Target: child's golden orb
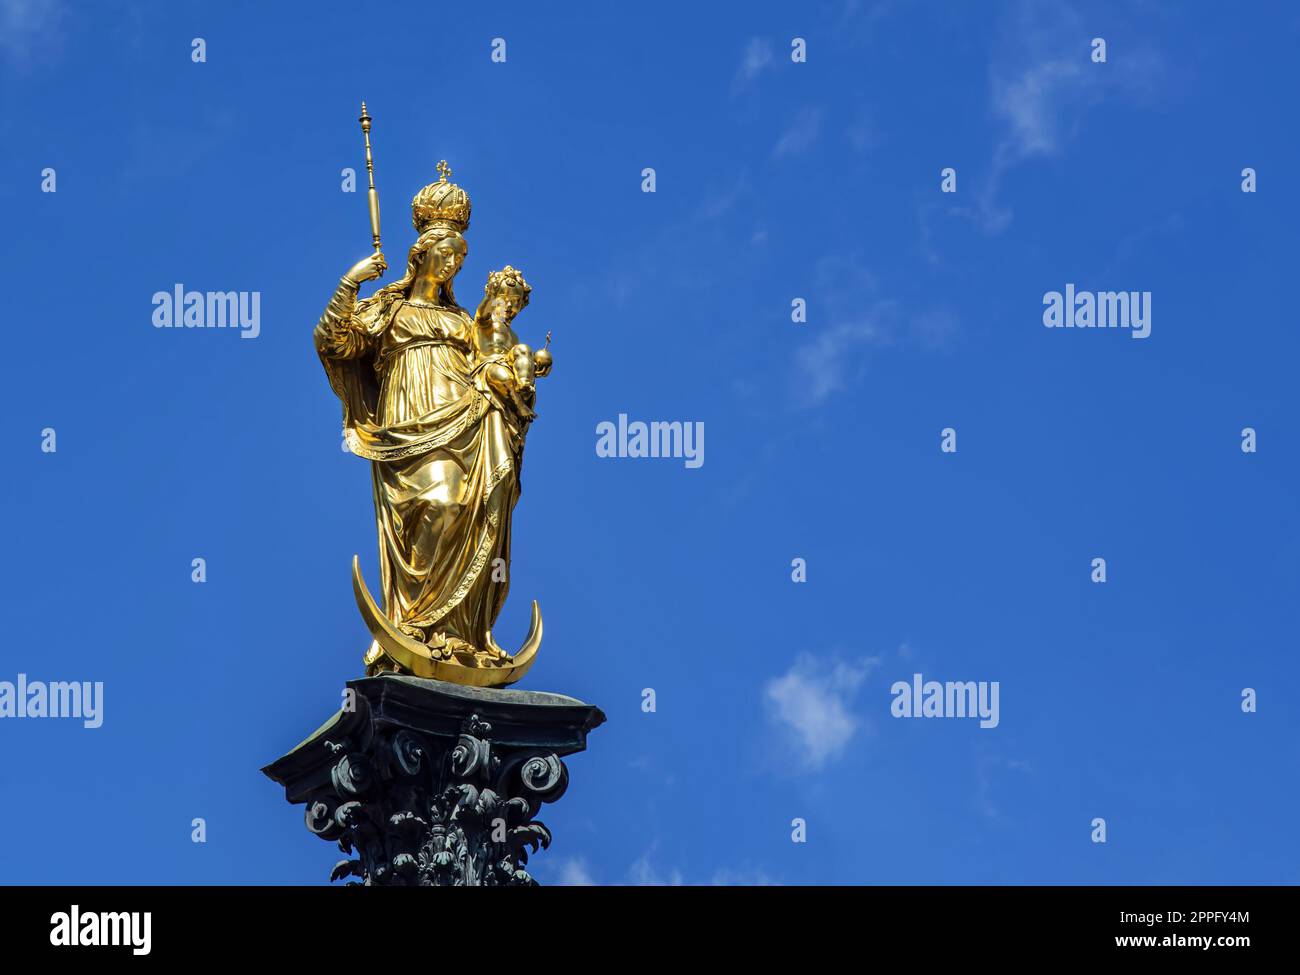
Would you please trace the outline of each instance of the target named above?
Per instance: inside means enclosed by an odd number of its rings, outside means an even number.
[[[548,330],[545,345],[542,349],[535,352],[533,357],[536,374],[541,377],[548,375],[553,364],[553,357],[549,350],[549,346],[551,339],[551,334]]]

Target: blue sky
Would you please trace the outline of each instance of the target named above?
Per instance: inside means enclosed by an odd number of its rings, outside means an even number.
[[[557,840],[533,865],[543,883],[1293,883],[1300,879],[1297,831],[1297,503],[1294,276],[1299,155],[1293,116],[1300,19],[1286,4],[782,4],[547,7],[319,4],[0,4],[7,383],[4,470],[6,628],[0,679],[104,681],[104,726],[36,719],[1,721],[8,849],[0,880],[33,883],[323,883],[336,857],[259,772],[331,713],[367,642],[347,578],[352,553],[377,574],[367,464],[339,450],[339,411],[309,337],[339,275],[369,250],[364,195],[340,192],[341,169],[360,166],[357,102],[369,102],[389,262],[410,245],[409,199],[445,157],[476,206],[458,296],[470,305],[489,270],[514,263],[535,289],[515,328],[532,343],[552,330],[556,372],[542,384],[515,521],[512,597],[497,628],[504,644],[522,639],[531,597],[546,613],[546,645],[524,685],[598,703],[610,718],[571,765],[570,793],[544,815]],[[1043,295],[1066,286],[1152,293],[1152,334],[1043,328]],[[891,684],[912,678],[1000,682],[999,725],[891,717]],[[153,293],[185,288],[261,292],[260,335],[152,327]],[[597,457],[595,425],[618,417],[705,423],[705,463]],[[940,193],[942,168],[957,169],[957,193]],[[190,842],[192,818],[207,820],[208,843]],[[790,61],[793,37],[807,39],[807,63]],[[1091,38],[1107,40],[1107,62],[1090,61]],[[1258,192],[1241,192],[1242,168],[1257,170]],[[194,557],[207,560],[208,582],[190,582]],[[1242,713],[1242,688],[1257,690],[1258,712]],[[1107,559],[1107,582],[1089,580],[1093,558]],[[491,62],[492,38],[506,38],[507,62]],[[940,430],[952,427],[959,449],[941,453]],[[1245,426],[1257,430],[1257,453],[1240,450]],[[794,298],[807,300],[807,323],[790,321]]]

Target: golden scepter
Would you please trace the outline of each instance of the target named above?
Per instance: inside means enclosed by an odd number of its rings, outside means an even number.
[[[367,112],[364,100],[361,106],[361,115],[359,119],[364,136],[366,164],[369,182],[368,199],[370,220],[374,250],[378,254],[381,250],[380,233],[380,219],[378,197],[374,182],[372,153],[369,134],[372,120]]]

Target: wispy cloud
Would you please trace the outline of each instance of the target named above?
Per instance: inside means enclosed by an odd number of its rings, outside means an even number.
[[[875,39],[876,35],[874,29],[878,23],[897,8],[898,4],[891,0],[877,0],[865,9],[862,0],[844,0],[834,28],[835,36],[865,41]]]
[[[748,864],[737,867],[722,866],[715,869],[708,880],[687,879],[683,871],[676,866],[663,866],[658,861],[659,840],[655,840],[641,857],[634,862],[627,871],[627,883],[640,886],[680,886],[706,883],[713,886],[761,886],[776,885],[776,881],[765,871]]]
[[[636,886],[681,886],[706,884],[710,886],[774,886],[779,884],[766,870],[747,864],[737,867],[722,866],[715,869],[707,880],[688,879],[682,869],[674,865],[664,865],[656,861],[659,844],[656,840],[645,853],[629,866],[622,884]],[[560,867],[556,885],[579,886],[597,885],[583,859],[566,860]]]
[[[911,324],[911,332],[919,343],[927,350],[945,352],[953,347],[958,330],[958,324],[955,315],[947,309],[931,309],[922,312],[913,317]]]
[[[709,186],[705,193],[705,197],[698,209],[699,215],[705,219],[712,220],[720,217],[732,210],[735,206],[750,190],[748,171],[742,170],[723,187]]]
[[[975,754],[976,803],[982,815],[992,821],[998,821],[1004,818],[1000,807],[995,801],[994,796],[995,777],[1000,773],[1008,771],[1029,774],[1033,771],[1030,765],[1023,760],[1009,759],[980,748]]]
[[[879,146],[884,140],[880,130],[874,118],[867,110],[862,109],[846,127],[844,134],[849,143],[856,152],[865,153]]]
[[[58,29],[63,19],[64,11],[62,0],[0,0],[0,51],[11,66],[21,71],[30,67],[40,55],[47,52],[58,44]]]
[[[554,881],[557,886],[592,886],[597,885],[584,859],[580,858],[574,858],[563,861],[559,866],[558,878]]]
[[[806,770],[817,770],[843,753],[861,723],[850,708],[853,697],[870,672],[881,660],[875,656],[855,663],[820,660],[808,654],[801,654],[786,673],[767,682],[763,694],[770,715],[783,730],[790,735],[796,747],[796,754]]]
[[[861,381],[871,361],[868,351],[898,344],[943,352],[954,346],[960,329],[955,315],[946,309],[930,306],[913,309],[897,300],[882,296],[876,279],[855,255],[833,255],[820,260],[814,277],[816,301],[808,308],[808,340],[794,351],[792,363],[796,406],[803,408],[816,406]]]
[[[823,114],[819,108],[805,108],[800,111],[792,123],[782,134],[775,145],[772,154],[774,158],[781,158],[802,153],[813,146],[821,135]]]
[[[749,39],[732,83],[732,94],[738,94],[755,83],[761,74],[775,63],[774,47],[769,39],[755,37]]]
[[[798,406],[816,406],[860,379],[866,367],[865,349],[888,343],[891,330],[887,323],[898,311],[878,297],[876,279],[855,256],[836,255],[824,258],[817,264],[814,293],[819,296],[808,309],[810,338],[793,353],[793,375],[797,385],[795,395]]]
[[[774,886],[778,883],[763,870],[747,868],[736,869],[723,867],[714,872],[710,884],[714,886]]]
[[[1007,126],[1007,134],[998,147],[1008,162],[1057,152],[1060,146],[1061,109],[1064,103],[1084,88],[1084,55],[1082,50],[1074,50],[1068,55],[1059,55],[1030,64],[1009,77],[993,77],[991,98],[993,114]],[[1079,39],[1074,38],[1076,48]]]
[[[1129,49],[1123,57],[1106,63],[1092,63],[1089,22],[1067,3],[1059,0],[1046,3],[1019,3],[1004,20],[996,44],[997,59],[990,66],[990,112],[1000,125],[1000,133],[986,174],[975,193],[975,206],[954,208],[954,212],[972,217],[986,233],[997,234],[1007,227],[1014,214],[998,201],[1008,171],[1030,160],[1058,155],[1078,128],[1086,108],[1109,98],[1124,96],[1144,100],[1161,89],[1165,61],[1151,48]]]
[[[797,350],[793,359],[796,375],[799,380],[798,396],[802,406],[819,405],[835,394],[847,388],[865,372],[866,365],[861,353],[862,348],[884,342],[884,328],[869,315],[839,322],[817,329],[812,340]]]
[[[683,873],[675,867],[669,868],[663,873],[650,859],[654,851],[653,848],[634,863],[629,870],[629,879],[632,884],[640,886],[680,886],[684,884]]]

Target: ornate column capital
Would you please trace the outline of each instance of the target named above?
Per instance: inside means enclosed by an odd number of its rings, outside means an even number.
[[[330,880],[353,876],[366,885],[535,885],[526,868],[529,854],[550,845],[551,831],[535,818],[543,804],[560,799],[568,784],[568,772],[562,757],[585,750],[587,733],[606,720],[600,709],[562,695],[529,691],[473,688],[428,679],[388,674],[348,681],[354,705],[335,714],[323,727],[262,772],[284,787],[288,802],[305,804],[307,829],[323,839],[334,841],[348,857],[335,866]]]

